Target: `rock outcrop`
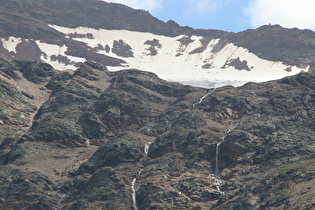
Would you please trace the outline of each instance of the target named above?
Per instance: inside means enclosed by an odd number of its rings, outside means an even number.
[[[314,209],[315,177],[314,161],[315,76],[305,73],[275,81],[263,83],[250,83],[238,88],[228,86],[216,89],[203,89],[164,81],[152,73],[135,70],[109,72],[103,65],[90,61],[83,64],[74,72],[70,71],[60,72],[53,69],[47,64],[36,62],[0,60],[0,70],[1,111],[0,120],[0,199],[0,209],[133,209],[225,209]]]

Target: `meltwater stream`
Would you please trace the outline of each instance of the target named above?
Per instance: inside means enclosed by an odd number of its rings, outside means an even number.
[[[144,155],[147,159],[148,156],[150,143],[151,144],[152,144],[152,142],[150,142],[146,144],[145,143],[144,151]]]
[[[219,148],[221,144],[225,139],[228,135],[230,133],[237,127],[238,123],[239,122],[232,122],[228,129],[226,130],[224,135],[221,141],[216,144],[215,161],[215,173],[210,175],[212,178],[215,184],[218,191],[223,195],[224,195],[224,191],[223,193],[220,189],[220,185],[221,187],[222,181],[220,179],[219,160]]]
[[[136,174],[136,178],[133,178],[131,185],[132,200],[132,204],[133,210],[138,210],[138,208],[136,200],[136,192],[135,187],[137,179],[138,178],[140,177],[141,173],[143,170],[142,168],[140,171],[139,169],[137,176]],[[150,144],[154,143],[153,142],[149,142],[145,144],[144,149],[144,157],[147,158],[148,158],[149,148]]]
[[[193,108],[195,108],[198,104],[202,103],[203,100],[209,95],[214,92],[216,88],[212,88],[214,89],[209,89],[205,95],[201,97],[198,101],[193,104]]]
[[[220,143],[219,141],[216,146],[216,154],[215,171],[215,177],[219,178],[220,177],[219,164],[219,148],[221,144],[225,139],[228,135],[230,133],[237,127],[238,123],[239,122],[232,122],[227,130],[226,130],[224,135]]]
[[[140,177],[141,173],[144,170],[142,169],[140,170],[139,170],[137,175],[135,179],[134,177],[131,184],[132,200],[132,205],[134,210],[138,210],[138,207],[136,201],[136,192],[135,187],[137,179],[138,178]]]
[[[138,179],[134,178],[132,182],[131,188],[132,194],[132,205],[134,210],[138,210],[137,204],[136,201],[136,193],[135,188],[136,180]]]
[[[215,165],[215,174],[214,172],[215,177],[219,178],[220,176],[219,167],[218,169],[219,154],[219,147],[222,142],[218,142],[220,143],[217,143],[216,148]]]

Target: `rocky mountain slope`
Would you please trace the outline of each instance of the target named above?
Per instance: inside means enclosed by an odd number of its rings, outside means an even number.
[[[263,83],[250,83],[237,88],[229,86],[216,89],[204,89],[164,81],[152,73],[135,70],[111,72],[103,65],[90,61],[83,64],[75,71],[57,71],[48,64],[31,61],[22,61],[1,59],[0,67],[1,90],[0,199],[0,209],[310,209],[314,208],[315,182],[314,148],[315,90],[315,76],[305,73],[275,81]]]
[[[263,26],[257,29],[236,33],[212,30],[199,30],[180,26],[172,21],[165,23],[153,17],[146,11],[132,9],[126,6],[93,0],[12,0],[8,1],[0,0],[0,134],[0,209],[55,209],[71,210],[84,209],[240,209],[315,209],[315,119],[314,32],[306,30],[286,29],[279,26]]]
[[[45,62],[60,70],[70,69],[74,70],[87,60],[93,60],[107,66],[110,71],[136,68],[153,72],[163,79],[208,88],[229,85],[238,86],[250,81],[261,82],[273,80],[296,74],[302,71],[314,71],[314,61],[315,33],[307,30],[285,29],[279,26],[264,26],[260,28],[237,33],[231,33],[215,30],[198,30],[187,27],[181,27],[173,21],[163,22],[155,18],[145,11],[133,9],[123,5],[93,0],[52,0],[15,0],[9,1],[1,0],[0,17],[0,55],[8,59],[29,60],[35,60]]]

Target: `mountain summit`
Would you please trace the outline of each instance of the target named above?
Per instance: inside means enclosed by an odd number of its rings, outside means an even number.
[[[279,26],[263,26],[257,29],[236,33],[213,30],[197,30],[187,27],[182,27],[172,21],[165,23],[151,16],[148,12],[132,9],[123,5],[89,0],[13,0],[8,1],[0,0],[0,41],[0,191],[0,209],[56,210],[99,209],[252,209],[313,209],[315,205],[315,128],[314,32],[283,28]]]

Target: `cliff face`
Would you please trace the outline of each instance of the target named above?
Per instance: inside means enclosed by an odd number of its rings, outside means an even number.
[[[208,90],[164,81],[152,73],[135,70],[109,72],[105,66],[91,61],[85,63],[74,72],[70,71],[60,72],[53,69],[50,65],[33,61],[12,61],[1,59],[0,77],[1,81],[0,150],[0,208],[5,209],[186,209],[291,209],[295,208],[310,209],[314,207],[314,175],[315,76],[305,73],[275,81],[263,83],[249,83],[241,87],[235,88],[230,86]]]

